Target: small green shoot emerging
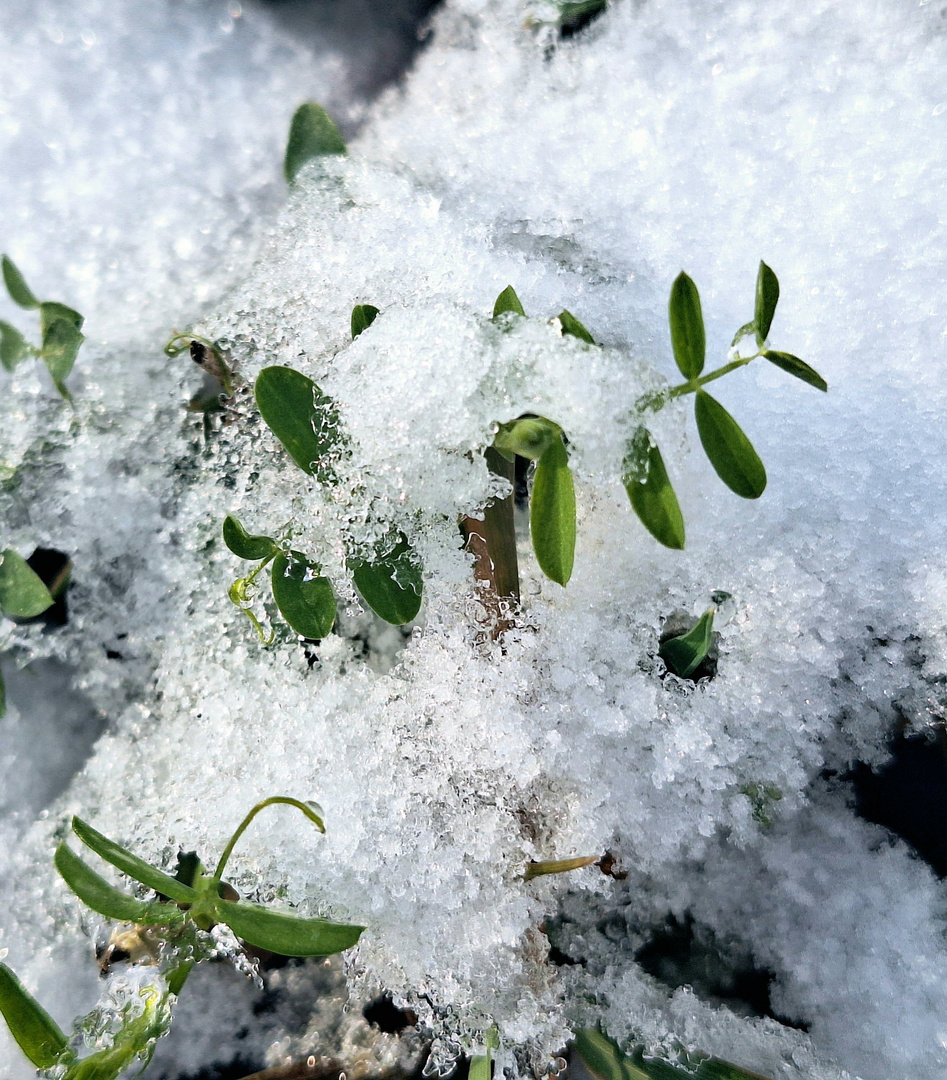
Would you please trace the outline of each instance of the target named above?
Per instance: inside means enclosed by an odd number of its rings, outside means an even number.
[[[39,347],[34,346],[11,324],[0,320],[0,362],[6,370],[11,372],[24,360],[31,357],[43,360],[57,390],[64,399],[72,400],[64,381],[71,372],[84,338],[81,331],[84,320],[80,314],[66,305],[52,301],[39,302],[28,286],[22,274],[9,257],[2,255],[3,279],[11,299],[21,308],[39,311],[41,342]]]
[[[509,312],[521,316],[525,317],[525,311],[513,287],[509,285],[499,294],[495,302],[493,313],[493,318],[497,319],[502,315]]]
[[[353,340],[357,337],[372,324],[379,313],[378,308],[368,304],[361,304],[354,307],[351,316],[351,335]]]
[[[716,608],[712,606],[705,611],[692,629],[685,634],[670,638],[662,643],[659,648],[659,654],[669,671],[681,678],[688,678],[694,673],[709,653],[713,642],[713,622]]]
[[[337,127],[324,109],[316,103],[308,102],[298,106],[291,122],[284,162],[284,174],[287,182],[292,184],[303,166],[312,159],[329,155],[345,155],[347,151],[345,143]]]

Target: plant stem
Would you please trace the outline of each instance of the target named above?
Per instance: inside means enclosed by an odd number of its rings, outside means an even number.
[[[637,403],[637,412],[643,412],[647,410],[657,411],[669,401],[690,393],[694,393],[707,384],[714,381],[735,370],[748,364],[762,355],[762,350],[751,356],[738,358],[706,374],[675,386],[643,397]]]
[[[276,804],[283,804],[293,806],[300,810],[324,833],[325,827],[320,815],[316,813],[312,806],[291,797],[279,796],[272,796],[254,806],[248,813],[235,831],[227,845],[218,863],[214,873],[214,880],[219,882],[236,843],[258,813],[266,807]]]

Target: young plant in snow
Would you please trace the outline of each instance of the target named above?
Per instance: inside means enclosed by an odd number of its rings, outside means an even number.
[[[364,928],[317,918],[303,918],[239,901],[236,892],[222,877],[236,842],[259,812],[269,805],[284,804],[297,808],[324,833],[322,813],[316,804],[276,795],[254,806],[232,835],[212,874],[207,873],[195,853],[180,854],[175,876],[150,865],[74,816],[71,827],[80,840],[100,857],[158,895],[154,900],[142,901],[112,886],[62,842],[55,853],[55,866],[75,896],[97,913],[132,926],[148,942],[142,957],[148,963],[158,963],[161,978],[144,984],[121,1009],[117,1030],[109,1030],[104,1046],[82,1059],[66,1035],[5,965],[0,964],[0,1010],[16,1042],[37,1069],[58,1069],[61,1080],[111,1080],[137,1061],[147,1066],[157,1039],[168,1030],[171,1008],[194,965],[210,954],[199,933],[209,931],[218,923],[226,925],[247,945],[285,956],[325,956],[355,946]],[[78,1023],[79,1030],[97,1025]]]
[[[292,119],[284,161],[284,174],[288,183],[292,184],[301,168],[310,160],[324,155],[345,155],[347,151],[345,143],[336,125],[322,107],[312,102],[307,102],[298,107]]]
[[[2,273],[7,290],[12,300],[23,309],[40,311],[41,346],[35,347],[11,324],[0,320],[0,362],[6,370],[12,372],[21,361],[30,357],[41,358],[45,364],[56,388],[64,399],[71,400],[71,396],[65,386],[65,379],[69,376],[84,338],[81,331],[84,320],[82,315],[62,303],[51,301],[39,301],[28,286],[22,274],[8,256],[2,256]]]

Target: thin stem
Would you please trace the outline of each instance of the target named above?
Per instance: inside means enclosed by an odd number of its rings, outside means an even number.
[[[643,412],[648,410],[657,411],[669,401],[690,393],[694,393],[707,384],[714,381],[735,370],[748,364],[763,354],[762,350],[751,356],[738,358],[706,374],[673,387],[642,397],[637,404],[638,411]]]
[[[322,818],[311,805],[291,797],[279,796],[273,796],[259,803],[250,810],[232,836],[223,853],[214,872],[214,880],[219,882],[236,843],[258,813],[269,805],[280,804],[290,805],[297,808],[325,834],[325,827]]]

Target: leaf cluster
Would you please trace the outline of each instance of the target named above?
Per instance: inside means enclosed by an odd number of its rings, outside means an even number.
[[[52,301],[39,301],[27,284],[22,274],[10,258],[2,255],[2,274],[7,291],[13,301],[23,309],[39,311],[41,340],[40,347],[33,346],[12,324],[0,320],[0,362],[6,370],[11,372],[26,358],[42,358],[56,387],[63,399],[72,400],[64,381],[71,372],[80,347],[85,339],[81,332],[84,321],[83,316],[64,304]]]

